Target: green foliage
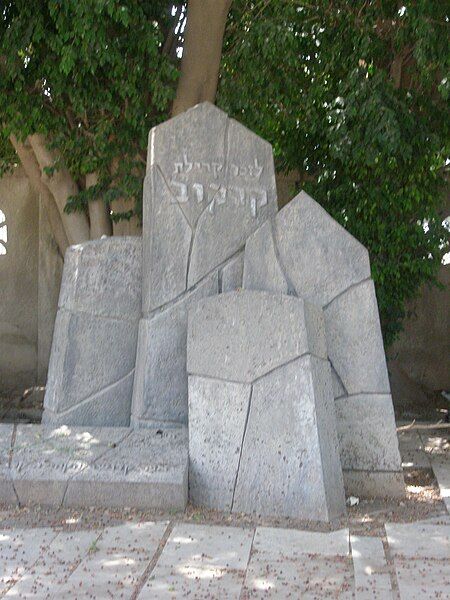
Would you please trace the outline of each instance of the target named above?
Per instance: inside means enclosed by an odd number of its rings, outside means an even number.
[[[110,0],[7,0],[0,22],[0,57],[4,58],[0,67],[0,113],[5,135],[12,131],[21,139],[34,132],[45,133],[59,151],[76,181],[82,183],[86,174],[95,171],[100,175],[99,185],[84,191],[69,200],[66,210],[82,210],[90,199],[101,196],[106,202],[118,198],[140,198],[145,167],[147,137],[149,129],[166,118],[176,84],[178,69],[160,49],[171,22],[170,3],[159,0],[129,0],[122,2]],[[2,152],[0,160],[8,158]]]
[[[274,144],[278,170],[297,170],[302,186],[369,249],[386,342],[391,342],[400,327],[406,303],[424,282],[432,282],[449,242],[448,232],[441,225],[442,188],[444,181],[444,163],[449,154],[448,4],[439,0],[423,0],[406,3],[404,9],[394,0],[316,0],[234,0],[226,32],[218,104]],[[164,0],[4,0],[0,17],[0,123],[4,124],[0,144],[0,175],[15,158],[6,140],[10,131],[22,138],[35,131],[47,134],[83,191],[68,202],[67,210],[84,210],[90,199],[101,197],[108,203],[118,198],[132,199],[139,214],[148,129],[168,117],[180,66],[161,50],[171,25],[171,2]],[[404,56],[401,85],[396,87],[391,72],[397,56]],[[99,184],[87,190],[82,188],[85,174],[94,171],[100,174]],[[131,210],[115,213],[113,219],[131,218]]]
[[[369,249],[386,344],[391,343],[401,326],[406,301],[414,296],[423,282],[432,282],[449,243],[448,231],[442,226],[443,187],[445,183],[445,162],[449,154],[449,119],[447,103],[449,92],[448,4],[433,0],[405,3],[404,10],[392,0],[355,2],[341,0],[248,2],[235,0],[224,50],[218,101],[221,106],[274,144],[278,169],[297,170],[303,187]],[[395,87],[391,71],[394,58],[404,55],[401,85]]]

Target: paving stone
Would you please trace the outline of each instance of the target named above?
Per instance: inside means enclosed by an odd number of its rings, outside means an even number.
[[[389,545],[394,561],[401,600],[447,598],[450,587],[450,526],[440,525],[412,524],[386,524],[385,526]]]
[[[22,505],[38,504],[58,507],[62,504],[69,480],[101,456],[109,451],[114,444],[118,444],[127,434],[128,430],[124,428],[91,428],[87,429],[63,426],[58,428],[36,425],[18,425],[11,465],[11,472],[18,498]]]
[[[226,291],[241,287],[243,266],[241,256],[247,237],[277,211],[275,175],[271,146],[210,103],[203,103],[152,129],[149,136],[147,174],[144,190],[143,215],[143,312],[145,320],[141,323],[136,365],[136,373],[133,397],[133,426],[158,426],[162,422],[187,424],[187,381],[185,373],[186,348],[186,319],[173,317],[174,302],[184,314],[188,295],[197,293],[208,277],[214,279],[216,288],[202,295],[217,294],[221,290]]]
[[[326,533],[269,527],[257,527],[253,545],[254,550],[261,556],[278,560],[295,560],[302,555],[317,555],[325,557],[339,556],[345,557],[349,556],[350,551],[349,544],[349,529],[342,529]]]
[[[334,398],[342,400],[341,413],[347,421],[340,429],[345,433],[341,437],[344,442],[360,435],[357,421],[350,410],[344,410],[344,401],[347,396],[372,393],[389,395],[390,391],[376,298],[373,283],[370,279],[370,264],[367,250],[329,215],[323,208],[302,191],[275,216],[271,218],[250,237],[245,247],[243,289],[263,290],[297,296],[317,304],[324,309],[327,348],[331,364]],[[387,496],[391,491],[388,486],[394,478],[396,495],[402,494],[401,462],[395,438],[395,421],[392,409],[384,425],[386,453],[392,459],[397,455],[396,464],[389,467],[396,475],[377,476],[377,486],[367,485],[377,496]],[[379,465],[370,443],[366,449],[364,440],[360,440],[358,463],[375,463],[371,467],[377,474],[385,471],[384,451],[378,452]],[[346,492],[355,496],[364,484],[361,478],[366,469],[353,465],[348,465],[354,472],[346,478]],[[370,418],[365,418],[366,423],[372,429]],[[347,448],[343,448],[343,454],[348,455]]]
[[[352,598],[354,586],[351,564],[348,557],[349,551],[349,531],[344,530],[328,533],[323,533],[259,527],[256,531],[251,558],[247,571],[242,598],[274,598],[278,599],[291,598]]]
[[[144,522],[142,523],[129,523],[105,529],[95,545],[68,579],[66,583],[57,588],[59,598],[119,598],[127,599],[132,597],[139,581],[155,553],[167,526],[167,522]]]
[[[327,359],[320,309],[297,298],[260,292],[234,292],[201,300],[189,314],[188,346],[190,449],[190,498],[195,504],[217,509],[256,514],[328,521],[346,512],[336,429],[330,367]]]
[[[341,398],[335,401],[336,416],[342,468],[347,469],[375,471],[399,471],[400,458],[395,428],[386,428],[386,424],[395,420],[391,396],[374,394],[359,394],[354,396]]]
[[[135,364],[138,324],[141,312],[142,246],[141,238],[117,237],[87,242],[69,248],[66,259],[54,332],[44,404],[43,423],[56,425],[60,424],[90,426],[128,426],[130,421],[133,371]]]
[[[388,600],[393,598],[389,568],[386,561],[382,540],[378,538],[355,536],[351,535],[351,543],[352,555],[355,577],[355,592],[356,600],[369,600],[373,599]]]
[[[180,423],[187,424],[188,413],[187,400],[186,346],[188,311],[202,297],[218,293],[218,277],[216,273],[207,278],[192,291],[170,307],[148,319],[142,319],[139,326],[138,357],[134,384],[132,425],[143,427],[160,427],[167,423]]]
[[[187,502],[188,482],[188,450],[187,429],[181,429],[133,431],[119,444],[73,477],[69,483],[63,505],[70,507],[92,506],[117,508],[128,507],[147,509],[184,510]]]
[[[26,571],[30,568],[47,549],[48,546],[56,536],[56,532],[49,528],[40,528],[36,529],[24,529],[4,530],[0,531],[0,594],[4,593],[21,578]]]
[[[329,558],[321,557],[302,556],[295,561],[275,561],[253,557],[250,562],[246,575],[243,598],[248,599],[262,599],[291,600],[295,598],[314,600],[325,598],[338,598],[342,600],[354,598],[354,585],[352,569],[347,558],[339,557],[333,557]]]
[[[390,388],[377,305],[373,281],[369,280],[350,288],[332,301],[324,310],[326,329],[327,345],[330,359],[346,390],[349,395],[360,393],[390,393]]]
[[[224,294],[203,299],[194,306],[189,315],[187,372],[213,378],[249,383],[292,360],[304,354],[309,353],[322,358],[327,358],[326,350],[323,318],[319,308],[300,299],[280,294],[276,295],[264,292],[241,291]]]
[[[450,526],[440,525],[426,525],[411,523],[404,524],[388,523],[385,526],[388,541],[391,552],[394,556],[399,556],[405,558],[417,558],[422,557],[432,559],[439,559],[446,560],[450,559]]]
[[[17,503],[17,497],[15,493],[11,477],[9,466],[11,445],[14,426],[11,424],[5,424],[1,423],[0,426],[0,504],[12,505]]]
[[[450,560],[431,560],[424,557],[419,559],[395,559],[395,567],[399,591],[400,600],[428,600],[445,599],[449,597],[450,581]]]
[[[253,530],[230,527],[207,526],[186,524],[175,526],[151,575],[138,597],[139,599],[182,598],[191,596],[198,599],[202,598],[239,599],[252,544]]]
[[[96,547],[95,543],[102,532],[96,530],[90,531],[59,532],[33,565],[32,569],[28,569],[4,596],[8,598],[40,599],[53,598],[63,598],[60,594],[61,588],[87,553]]]

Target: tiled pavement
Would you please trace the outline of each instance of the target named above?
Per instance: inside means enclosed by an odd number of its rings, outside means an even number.
[[[0,529],[0,598],[105,598],[141,600],[166,598],[221,599],[348,598],[389,600],[450,599],[450,516],[444,516],[415,523],[387,523],[379,537],[353,535],[346,529],[326,533],[266,527],[232,527],[167,521],[151,522],[129,522],[103,528],[68,532],[53,528]],[[410,431],[399,434],[400,444],[405,466],[433,466],[448,510],[450,465],[448,449],[442,447],[442,438],[430,432],[425,435]]]

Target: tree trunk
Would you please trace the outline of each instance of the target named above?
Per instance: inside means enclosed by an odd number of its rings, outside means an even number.
[[[63,167],[57,170],[51,176],[45,175],[44,168],[54,166],[57,158],[54,154],[48,147],[44,136],[38,134],[34,134],[29,137],[30,143],[36,157],[41,173],[41,178],[52,194],[56,203],[70,244],[76,244],[89,239],[90,236],[88,218],[84,213],[78,212],[67,214],[64,210],[68,198],[78,193],[78,187],[67,169]]]
[[[63,257],[69,244],[62,220],[54,199],[48,188],[43,183],[41,177],[41,172],[32,148],[28,143],[19,142],[15,136],[11,134],[10,140],[19,158],[32,187],[35,192],[40,198],[46,211],[54,237],[61,255]]]
[[[172,109],[172,117],[203,101],[215,102],[225,26],[228,13],[233,0],[189,0],[188,5],[186,31],[181,68],[181,73],[176,95]]]
[[[108,236],[112,236],[112,224],[109,215],[109,211],[107,205],[101,200],[95,200],[89,201],[88,207],[89,211],[90,227],[90,239],[98,239],[104,235]],[[92,187],[98,183],[98,177],[97,173],[91,173],[86,176],[86,188]]]

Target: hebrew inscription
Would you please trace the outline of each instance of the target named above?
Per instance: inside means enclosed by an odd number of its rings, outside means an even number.
[[[253,164],[238,165],[233,163],[228,165],[220,162],[199,162],[190,160],[185,150],[182,160],[174,163],[174,169],[172,174],[171,185],[175,193],[172,203],[184,204],[190,202],[206,205],[211,213],[215,212],[216,207],[227,202],[232,202],[236,206],[247,206],[253,218],[257,217],[258,209],[268,204],[268,197],[267,190],[258,183],[264,170],[264,166],[258,163],[258,158],[254,159]],[[216,181],[206,184],[201,182],[205,174],[212,175]],[[189,181],[193,177],[194,181]]]

